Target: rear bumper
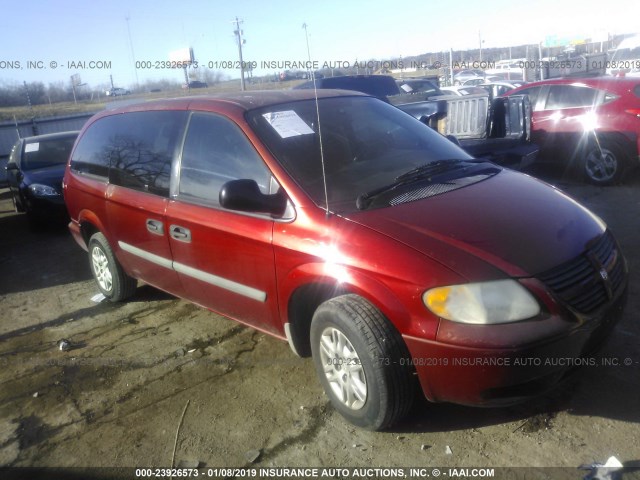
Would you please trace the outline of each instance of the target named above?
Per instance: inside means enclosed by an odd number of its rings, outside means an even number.
[[[405,341],[412,357],[411,361],[417,373],[425,396],[432,401],[443,401],[467,405],[484,406],[496,406],[513,404],[542,393],[554,385],[569,371],[579,366],[596,366],[597,358],[586,357],[602,345],[621,316],[627,295],[625,289],[620,295],[594,317],[546,340],[530,345],[518,346],[519,339],[514,336],[514,343],[508,348],[476,348],[405,336]],[[455,323],[452,327],[461,331],[479,327]],[[496,331],[497,335],[505,345],[509,345],[508,335]],[[461,333],[461,337],[469,336],[469,332]],[[502,327],[497,325],[487,328],[498,329]]]

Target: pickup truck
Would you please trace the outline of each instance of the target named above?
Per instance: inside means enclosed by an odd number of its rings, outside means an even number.
[[[492,98],[488,95],[449,96],[440,91],[432,92],[407,92],[407,88],[401,88],[393,77],[384,75],[351,75],[316,79],[316,88],[323,89],[327,88],[359,91],[382,99],[392,104],[446,136],[473,156],[486,158],[501,165],[516,169],[523,169],[531,165],[537,156],[538,147],[530,142],[531,124],[531,109],[527,95]],[[313,81],[309,81],[295,87],[297,89],[314,89]]]

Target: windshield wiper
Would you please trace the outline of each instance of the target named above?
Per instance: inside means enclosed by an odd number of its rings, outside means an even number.
[[[440,182],[444,182],[459,178],[464,175],[469,168],[478,166],[488,161],[482,159],[447,159],[432,162],[419,166],[404,173],[395,178],[394,182],[362,194],[357,197],[356,206],[359,210],[364,210],[368,208],[375,197],[403,186],[422,180],[432,182],[436,180]],[[478,168],[473,168],[474,173]]]
[[[394,184],[403,184],[408,181],[412,181],[416,179],[437,175],[453,168],[461,168],[466,166],[465,164],[470,160],[450,159],[440,160],[428,163],[417,167],[395,178]]]

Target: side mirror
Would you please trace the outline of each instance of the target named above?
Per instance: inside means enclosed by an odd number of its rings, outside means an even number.
[[[219,194],[219,201],[221,206],[227,209],[255,213],[266,213],[276,216],[282,216],[286,210],[287,200],[281,189],[277,194],[262,194],[256,181],[247,179],[227,181],[222,187]]]

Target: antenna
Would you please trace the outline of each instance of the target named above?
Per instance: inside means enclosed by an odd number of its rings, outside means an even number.
[[[322,176],[325,200],[325,213],[328,218],[330,215],[328,200],[328,195],[323,147],[322,135],[317,90],[315,72],[310,69],[313,83],[318,129],[318,134],[320,146],[320,153],[322,172]],[[308,55],[309,65],[311,65],[311,58],[308,35],[307,24],[303,23],[302,27],[305,31],[307,49]]]
[[[138,75],[137,70],[135,67],[135,56],[131,33],[129,22],[130,18],[128,12],[125,18],[127,24],[127,28],[129,44],[131,53],[132,61],[132,65],[135,77],[136,83],[136,87],[140,86],[139,85]]]

